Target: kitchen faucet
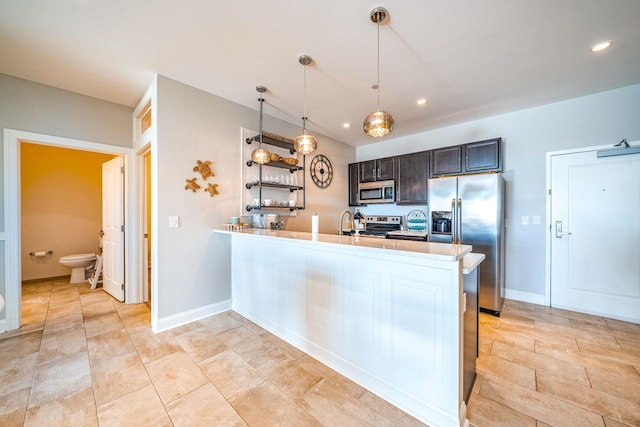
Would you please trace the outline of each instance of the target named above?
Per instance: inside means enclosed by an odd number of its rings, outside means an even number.
[[[344,216],[346,215],[350,218],[348,231],[351,235],[354,229],[354,216],[352,212],[348,209],[346,209],[341,213],[339,223],[339,233],[341,236],[344,232],[343,225]],[[356,232],[357,234],[357,230],[356,228]]]

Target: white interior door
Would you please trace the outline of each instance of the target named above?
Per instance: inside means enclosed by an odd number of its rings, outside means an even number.
[[[551,157],[550,263],[551,305],[557,307],[640,323],[640,155],[597,158],[596,151],[555,155]]]
[[[144,157],[144,191],[143,214],[143,231],[144,229],[143,248],[143,301],[148,302],[151,296],[150,281],[151,254],[150,247],[151,232],[150,228],[151,192],[150,171],[151,165],[151,154],[149,151]]]
[[[102,165],[102,195],[103,249],[103,286],[104,290],[120,301],[124,301],[125,294],[124,287],[124,213],[123,194],[124,184],[123,157],[116,157]]]

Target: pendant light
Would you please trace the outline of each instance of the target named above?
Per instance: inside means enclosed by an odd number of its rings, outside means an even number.
[[[294,148],[296,152],[306,155],[311,153],[317,149],[317,139],[312,135],[306,134],[306,122],[308,119],[306,116],[306,96],[307,92],[306,81],[306,67],[314,60],[307,55],[301,55],[298,59],[299,63],[304,66],[304,107],[302,121],[303,119],[303,130],[302,134],[296,137],[294,141]]]
[[[374,88],[377,90],[377,111],[369,114],[365,119],[363,126],[363,130],[367,136],[380,137],[387,135],[393,130],[394,120],[391,114],[380,110],[380,97],[379,93],[380,79],[380,24],[389,16],[387,10],[381,7],[377,7],[371,11],[370,16],[371,21],[377,24],[377,83]]]
[[[269,163],[270,159],[270,154],[267,150],[262,148],[263,132],[263,104],[264,100],[262,96],[260,95],[258,99],[260,106],[259,136],[259,144],[258,149],[254,150],[251,155],[252,161],[260,165],[264,164]],[[260,94],[266,93],[267,88],[263,86],[257,86],[256,91]]]

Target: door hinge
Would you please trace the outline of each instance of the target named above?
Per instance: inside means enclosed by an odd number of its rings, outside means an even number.
[[[123,175],[125,171],[125,170],[124,166],[121,166],[120,170]]]
[[[124,232],[125,230],[125,226],[123,225],[121,225],[121,232]]]
[[[125,289],[125,285],[123,282],[121,285],[121,290],[124,291]]]
[[[551,189],[548,189],[548,195],[551,195]]]

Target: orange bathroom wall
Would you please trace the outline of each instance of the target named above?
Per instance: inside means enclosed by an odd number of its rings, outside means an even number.
[[[22,281],[69,275],[71,270],[60,265],[57,260],[62,256],[73,254],[97,252],[99,233],[102,221],[102,163],[112,159],[113,155],[34,144],[22,142],[20,146],[21,242]],[[53,251],[53,254],[42,257],[29,256],[29,252]]]

